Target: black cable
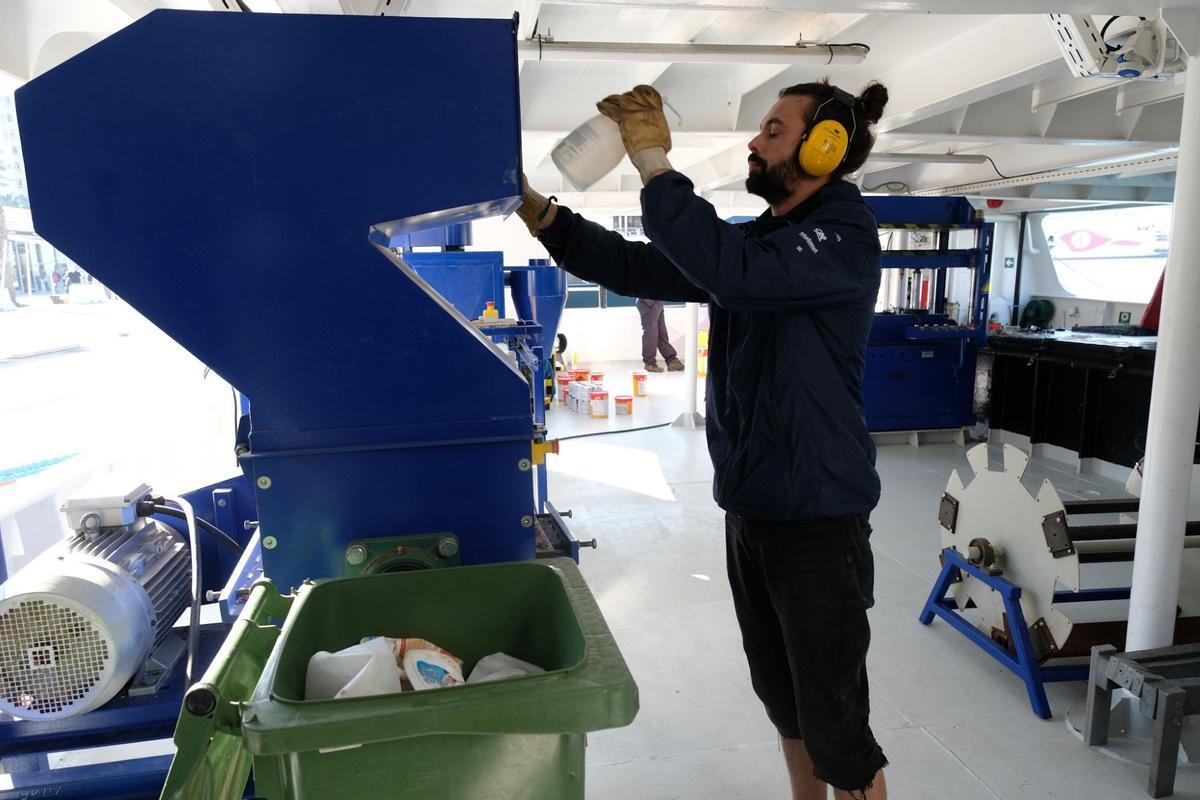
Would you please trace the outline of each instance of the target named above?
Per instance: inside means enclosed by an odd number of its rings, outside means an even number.
[[[196,517],[197,526],[204,530],[214,537],[221,544],[239,554],[243,553],[243,548],[231,537],[215,526],[200,517]],[[173,507],[156,503],[152,507],[153,513],[187,520],[184,512]]]
[[[609,430],[561,437],[557,437],[557,441],[564,441],[574,439],[624,433],[649,430],[670,426],[672,422],[666,422],[647,426],[629,428],[614,430]]]
[[[1117,15],[1109,18],[1100,30],[1100,38],[1106,49],[1106,51],[1110,53],[1118,50],[1121,48],[1115,46],[1109,45],[1106,39],[1106,34],[1108,29],[1112,23],[1121,18],[1122,15]],[[1139,21],[1145,21],[1147,17],[1139,16]]]
[[[1057,171],[1062,168],[1052,168],[1037,170],[1029,172],[1012,175],[1007,175],[1000,171],[993,159],[988,155],[983,157],[989,162],[993,169],[1000,178],[1008,180],[1015,179]]]
[[[872,187],[864,187],[862,191],[869,192],[875,192],[882,188],[886,188],[890,192],[908,192],[912,190],[909,185],[900,181],[887,181]]]
[[[864,49],[868,55],[871,49],[869,45],[857,42],[841,43],[833,42],[835,43],[827,43],[823,46],[830,47],[856,47]]]
[[[1042,169],[1024,173],[1020,173],[1012,175],[1008,175],[1000,171],[993,159],[989,156],[984,155],[985,158],[999,177],[1005,180],[1013,180],[1033,176],[1049,174],[1062,171],[1066,169],[1071,169],[1068,167],[1055,167]],[[956,190],[962,187],[972,186],[982,181],[975,181],[971,182],[936,187],[935,189],[925,190],[923,191],[935,191]]]
[[[187,645],[187,657],[185,673],[186,679],[186,688],[190,689],[197,677],[195,671],[196,658],[199,648],[199,633],[201,612],[203,580],[202,575],[202,562],[199,551],[196,518],[192,506],[182,498],[164,498],[164,502],[170,501],[179,506],[181,515],[185,518],[188,532],[189,555],[191,564],[191,573],[190,577],[192,600],[190,608]]]

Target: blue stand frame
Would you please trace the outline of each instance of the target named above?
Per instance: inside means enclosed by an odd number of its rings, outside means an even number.
[[[1044,686],[1048,682],[1083,680],[1088,679],[1089,665],[1042,666],[1038,663],[1020,603],[1021,588],[1001,577],[990,575],[968,562],[952,547],[943,551],[943,566],[919,617],[920,624],[929,625],[935,616],[940,617],[1024,681],[1034,714],[1046,720],[1052,716]],[[954,600],[945,594],[960,572],[965,572],[1001,594],[1003,599],[1015,652],[994,641],[961,616]],[[1114,599],[1123,592],[1128,597],[1128,590],[1107,589],[1094,592],[1063,592],[1055,594],[1055,601],[1079,601]]]

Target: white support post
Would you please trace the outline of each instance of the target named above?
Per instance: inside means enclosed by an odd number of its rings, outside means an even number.
[[[1200,339],[1200,226],[1195,223],[1200,217],[1200,57],[1191,57],[1188,64],[1170,246],[1163,295],[1151,399],[1137,533],[1126,650],[1130,652],[1172,645],[1180,580],[1180,572],[1200,404],[1200,360],[1196,355],[1196,344]]]
[[[698,380],[697,369],[699,308],[698,303],[688,302],[686,307],[685,350],[684,356],[686,389],[685,396],[685,412],[673,423],[673,427],[681,427],[689,429],[704,429],[705,420],[698,410]]]

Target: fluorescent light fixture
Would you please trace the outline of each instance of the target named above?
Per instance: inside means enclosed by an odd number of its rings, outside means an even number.
[[[829,45],[809,44],[793,46],[774,46],[707,44],[674,44],[558,41],[543,38],[523,40],[519,45],[520,55],[529,60],[658,62],[687,63],[791,64],[801,62],[813,62],[819,64],[860,64],[866,57],[869,48],[857,45]]]

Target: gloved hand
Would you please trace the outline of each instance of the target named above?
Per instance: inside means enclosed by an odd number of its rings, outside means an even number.
[[[597,103],[598,110],[619,125],[626,150],[630,156],[648,148],[661,147],[665,153],[671,149],[671,139],[667,121],[663,112],[663,101],[657,90],[648,85],[638,85],[630,92],[610,96]]]
[[[665,156],[671,147],[671,139],[668,124],[663,111],[663,101],[657,90],[648,85],[639,85],[629,92],[618,95],[612,95],[597,103],[598,110],[619,125],[624,145],[631,160],[638,169],[644,184],[656,175],[672,169]]]
[[[516,213],[525,224],[532,236],[537,237],[541,229],[548,226],[553,219],[556,212],[549,199],[532,189],[526,176],[522,174],[522,204],[516,209]]]

